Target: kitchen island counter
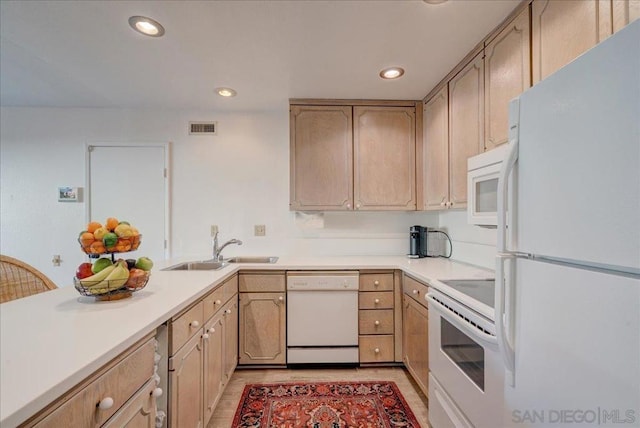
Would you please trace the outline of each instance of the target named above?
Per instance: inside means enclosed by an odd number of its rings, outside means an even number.
[[[337,257],[282,257],[274,264],[230,264],[217,271],[162,271],[161,269],[186,260],[175,259],[156,264],[148,284],[130,298],[115,301],[97,302],[94,298],[79,295],[73,286],[65,286],[52,291],[5,303],[0,308],[0,426],[12,427],[22,423],[165,322],[216,287],[239,270],[339,270],[398,269],[419,280],[429,283],[435,280],[493,277],[492,271],[445,259],[408,259],[402,256],[341,256]]]

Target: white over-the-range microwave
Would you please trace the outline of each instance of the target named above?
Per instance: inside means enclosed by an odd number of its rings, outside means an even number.
[[[508,145],[505,144],[494,149],[472,157],[468,158],[468,175],[467,184],[468,196],[467,215],[469,224],[492,228],[497,227],[498,180],[502,164],[508,150]]]

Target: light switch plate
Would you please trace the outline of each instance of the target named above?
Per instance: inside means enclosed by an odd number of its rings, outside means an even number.
[[[265,236],[266,234],[266,226],[264,225],[255,225],[254,228],[254,235],[257,236]]]

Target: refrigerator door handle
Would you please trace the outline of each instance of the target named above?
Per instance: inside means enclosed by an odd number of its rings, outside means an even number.
[[[509,279],[505,272],[505,260],[513,261],[516,257],[514,254],[497,254],[496,263],[495,302],[495,314],[496,336],[499,350],[502,356],[507,371],[506,376],[507,382],[512,386],[514,385],[515,365],[515,350],[509,340],[509,332],[513,332],[513,325],[506,326],[506,319],[512,324],[514,318],[511,312],[511,306],[505,297],[506,288],[511,286],[513,282],[512,280],[513,266],[509,271]],[[509,294],[511,295],[511,288]]]
[[[508,187],[507,183],[510,175],[514,167],[518,157],[518,140],[515,138],[509,141],[509,149],[505,159],[502,164],[498,178],[497,195],[497,250],[499,254],[507,251],[507,217]],[[515,213],[511,212],[510,217],[515,219]],[[515,204],[512,204],[511,211],[515,210]]]

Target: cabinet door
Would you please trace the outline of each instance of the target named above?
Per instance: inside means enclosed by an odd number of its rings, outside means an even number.
[[[290,112],[290,157],[291,161],[290,210],[347,210],[352,208],[353,196],[352,112],[352,106],[292,106]]]
[[[202,398],[203,388],[203,378],[202,373],[203,357],[202,334],[197,334],[188,343],[184,345],[178,353],[169,359],[170,418],[172,427],[190,428],[203,427],[203,402]]]
[[[448,86],[445,85],[439,92],[424,105],[424,173],[425,179],[424,192],[425,210],[440,210],[446,208],[449,196],[449,137]]]
[[[572,1],[550,0],[535,0],[532,4],[532,50],[533,80],[534,84],[548,76],[580,55],[610,35],[612,30],[611,15],[611,0],[592,0]]]
[[[106,428],[155,428],[157,410],[156,403],[156,398],[152,395],[157,386],[155,380],[151,380],[133,396],[103,427]]]
[[[484,71],[482,53],[480,53],[449,82],[449,170],[450,194],[449,202],[451,208],[465,208],[467,200],[467,159],[479,153],[483,148],[484,130]]]
[[[510,100],[519,95],[531,85],[530,68],[530,51],[529,46],[530,38],[529,9],[525,8],[522,12],[485,47],[485,129],[484,150],[489,150],[508,141],[508,107]]]
[[[640,0],[612,0],[613,26],[613,31],[614,33],[640,17]]]
[[[377,107],[359,106],[354,108],[354,193],[355,209],[370,210],[416,210],[415,176],[416,172],[415,159],[415,107]]]
[[[239,328],[239,364],[286,364],[286,312],[285,293],[240,293],[239,298],[240,305],[239,312],[240,317]]]
[[[404,352],[403,361],[416,382],[424,393],[428,396],[428,376],[429,372],[428,361],[428,310],[407,295],[403,295],[403,348]]]
[[[203,381],[204,421],[206,427],[215,409],[215,407],[223,391],[223,331],[223,311],[219,311],[205,326],[205,332],[206,338],[203,338],[204,348],[204,364],[203,373],[204,377]]]
[[[227,385],[237,365],[238,359],[238,309],[237,294],[224,306],[223,319],[223,356],[223,385]]]

